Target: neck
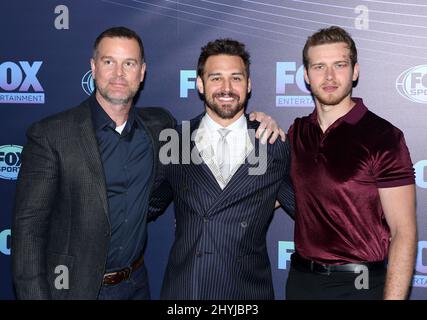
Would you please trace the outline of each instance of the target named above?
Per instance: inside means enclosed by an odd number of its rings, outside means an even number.
[[[318,118],[318,122],[323,132],[325,132],[329,127],[331,125],[338,119],[346,114],[354,107],[355,104],[349,95],[339,103],[335,105],[328,105],[320,103],[316,98],[316,109]]]
[[[105,99],[100,95],[97,92],[96,97],[96,98],[99,103],[103,109],[107,114],[116,124],[116,126],[119,126],[126,122],[128,118],[129,111],[131,107],[131,102],[127,104],[113,104]]]
[[[241,117],[244,112],[244,110],[239,111],[234,117],[229,119],[225,119],[221,117],[210,109],[211,108],[205,107],[206,112],[211,118],[213,120],[217,123],[223,127],[226,127],[230,125],[236,121]]]

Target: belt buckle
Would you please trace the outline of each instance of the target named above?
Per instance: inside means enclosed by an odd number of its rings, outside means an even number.
[[[132,266],[128,267],[127,267],[122,270],[125,272],[125,276],[124,280],[125,280],[129,279],[131,274],[133,270],[132,271]]]
[[[116,285],[120,283],[125,280],[127,280],[129,279],[132,272],[132,267],[127,267],[121,270],[112,272],[111,272],[104,274],[103,278],[104,280],[103,281],[107,278],[113,277],[111,278],[122,277],[116,282],[116,280],[111,280],[116,283],[110,283],[111,284],[105,283],[103,284],[106,285]]]
[[[119,272],[111,272],[109,273],[105,273],[103,277],[105,278],[113,275],[115,275]]]
[[[317,273],[323,275],[328,275],[328,277],[331,273],[331,269],[330,266],[316,263],[315,261],[310,261],[310,270],[315,273]]]
[[[105,286],[115,285],[115,276],[119,275],[118,274],[117,272],[112,272],[104,274],[102,284]]]
[[[129,279],[132,272],[132,267],[127,267],[123,269],[119,271],[118,270],[118,274],[121,274],[122,275],[122,279],[119,282],[119,283],[125,280],[128,280]]]

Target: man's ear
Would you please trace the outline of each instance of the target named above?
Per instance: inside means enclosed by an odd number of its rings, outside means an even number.
[[[310,85],[309,77],[308,76],[308,72],[306,68],[304,66],[304,79],[307,84]]]
[[[143,82],[145,75],[146,67],[146,63],[143,63],[141,67],[141,69],[140,82]]]
[[[199,75],[196,80],[197,90],[198,88],[199,93],[203,95],[204,93],[204,85],[203,81]]]
[[[92,78],[95,79],[95,72],[96,70],[95,61],[92,57],[90,61],[90,62],[92,74]]]
[[[251,91],[251,80],[252,79],[248,78],[248,86],[247,93],[249,94]]]
[[[358,79],[359,75],[359,65],[360,64],[356,63],[353,69],[353,73],[352,80],[355,81]]]

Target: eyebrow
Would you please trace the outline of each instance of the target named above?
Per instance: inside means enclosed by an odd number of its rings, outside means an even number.
[[[213,76],[219,76],[223,74],[219,72],[216,73],[210,73],[206,76],[210,77]],[[240,75],[244,76],[245,75],[244,72],[234,72],[230,75]]]
[[[206,76],[210,77],[213,76],[218,76],[222,74],[220,73],[210,73]]]
[[[348,60],[338,60],[336,61],[335,61],[331,64],[344,63],[350,63],[350,61]],[[312,66],[319,65],[326,65],[326,63],[324,62],[318,62],[316,63],[309,64]]]
[[[134,58],[128,58],[124,60],[127,61],[131,61],[138,62],[138,60]]]
[[[106,59],[117,60],[114,57],[110,56],[102,56],[100,57],[101,61],[102,59]],[[127,61],[131,61],[138,62],[138,60],[134,58],[127,58],[123,60]]]

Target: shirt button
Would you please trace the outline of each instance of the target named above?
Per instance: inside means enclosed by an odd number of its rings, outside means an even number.
[[[123,250],[123,247],[121,246],[118,248],[121,250]]]
[[[240,224],[242,228],[246,228],[248,225],[246,221],[241,222]]]
[[[209,219],[205,217],[206,218],[203,218],[204,223],[208,223],[209,221]]]

